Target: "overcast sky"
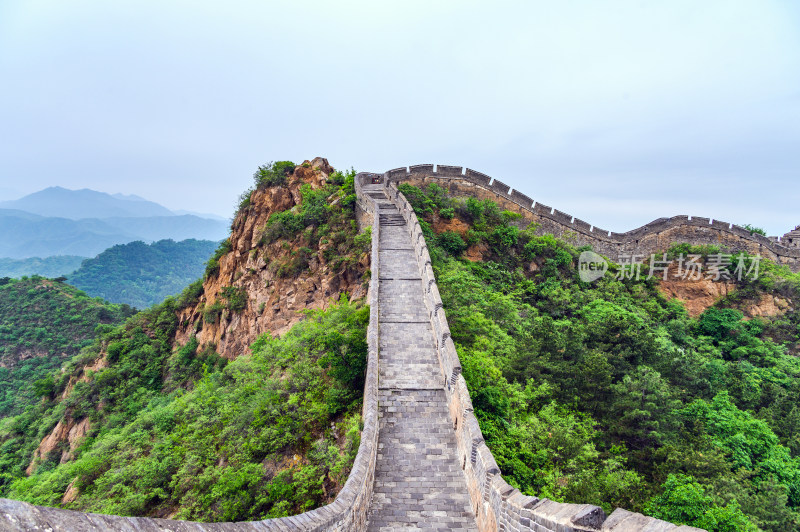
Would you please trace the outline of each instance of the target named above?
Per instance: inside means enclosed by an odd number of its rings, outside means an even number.
[[[688,214],[765,227],[769,234],[782,234],[800,222],[800,3],[791,0],[549,1],[233,1],[72,1],[1,0],[0,9],[0,199],[10,199],[52,185],[136,194],[174,208],[230,215],[258,165],[271,160],[301,161],[324,155],[335,167],[374,171],[421,163],[460,164],[487,173],[536,199],[608,230],[626,231],[661,216]]]

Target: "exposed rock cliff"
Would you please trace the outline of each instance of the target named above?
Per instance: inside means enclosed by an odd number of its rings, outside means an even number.
[[[177,343],[184,344],[195,334],[201,346],[213,343],[218,353],[230,359],[237,357],[260,335],[267,332],[277,335],[283,334],[302,318],[302,311],[306,309],[325,309],[345,292],[353,299],[364,297],[366,288],[361,278],[369,265],[368,255],[362,255],[357,266],[353,268],[334,267],[325,257],[325,251],[333,242],[310,242],[302,234],[290,241],[280,239],[268,244],[263,243],[262,232],[272,214],[297,208],[302,202],[300,187],[306,183],[314,189],[322,188],[333,171],[326,159],[317,158],[294,169],[285,186],[257,189],[251,193],[248,206],[239,212],[233,222],[230,240],[232,250],[219,258],[219,272],[203,282],[203,294],[198,303],[181,310],[179,314],[180,326],[176,336]],[[223,289],[233,287],[244,290],[247,296],[245,307],[239,312],[224,311],[214,322],[204,318],[204,310],[221,300]],[[297,276],[281,277],[276,266],[299,253],[306,253],[307,268]]]

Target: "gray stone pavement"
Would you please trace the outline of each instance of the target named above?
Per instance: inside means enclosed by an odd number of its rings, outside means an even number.
[[[384,206],[381,210],[379,314],[380,318],[379,437],[373,496],[368,516],[368,531],[449,530],[477,531],[475,518],[470,506],[465,477],[457,458],[455,437],[450,420],[443,386],[444,380],[436,355],[433,333],[423,298],[423,287],[408,228],[398,220],[397,211]]]

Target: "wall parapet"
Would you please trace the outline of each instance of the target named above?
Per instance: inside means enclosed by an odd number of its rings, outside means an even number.
[[[742,240],[738,250],[748,250],[763,253],[781,263],[788,264],[795,270],[800,270],[800,247],[786,245],[781,237],[767,237],[750,231],[731,223],[703,217],[681,215],[656,219],[642,226],[623,233],[613,232],[595,227],[585,221],[541,203],[533,201],[530,197],[492,177],[468,168],[444,165],[424,164],[398,168],[382,174],[388,184],[413,179],[437,178],[444,180],[461,180],[481,188],[515,204],[521,209],[539,217],[553,222],[563,228],[581,235],[589,242],[596,241],[599,245],[599,250],[614,260],[622,253],[628,253],[639,244],[640,239],[683,227],[691,227],[701,229],[710,229]]]

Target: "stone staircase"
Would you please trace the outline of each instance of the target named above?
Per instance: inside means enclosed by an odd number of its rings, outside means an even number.
[[[450,422],[440,366],[436,354],[433,332],[423,297],[423,287],[411,238],[405,219],[393,205],[379,201],[380,242],[379,325],[380,329],[378,398],[379,433],[372,501],[368,513],[367,531],[426,530],[477,531],[474,515],[470,508],[465,476],[458,463],[455,436]],[[371,197],[378,199],[380,194],[370,193]]]

